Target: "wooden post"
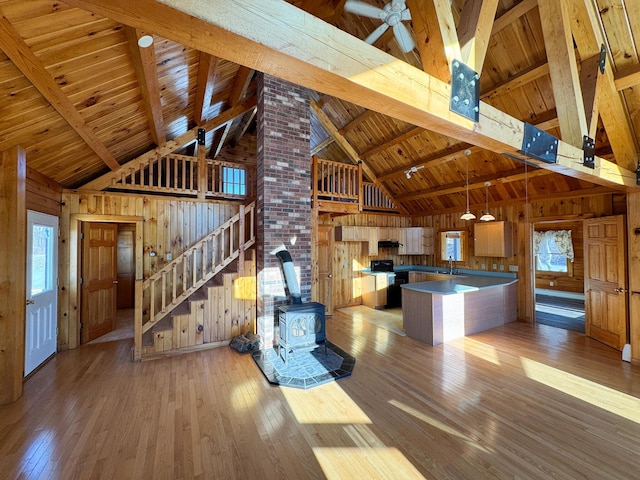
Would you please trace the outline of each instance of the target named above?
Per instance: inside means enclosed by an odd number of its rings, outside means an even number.
[[[134,340],[133,361],[141,361],[142,339],[142,326],[143,292],[143,280],[139,279],[136,279],[135,284],[135,292],[134,323]]]
[[[198,199],[205,199],[206,195],[208,181],[207,180],[207,174],[208,168],[206,156],[206,146],[198,144],[197,147],[197,168],[198,182],[197,186],[198,190]]]
[[[25,323],[26,307],[26,156],[23,147],[14,147],[2,153],[0,161],[0,233],[0,286],[0,405],[14,402],[22,395],[23,389]]]
[[[640,193],[627,193],[627,246],[628,256],[627,261],[629,300],[629,317],[630,321],[629,330],[631,349],[631,359],[633,364],[640,364],[640,251],[640,236],[636,233],[640,227]]]
[[[239,239],[238,246],[239,250],[238,265],[238,272],[240,276],[244,276],[245,246],[245,235],[246,213],[245,206],[240,204],[239,215]]]

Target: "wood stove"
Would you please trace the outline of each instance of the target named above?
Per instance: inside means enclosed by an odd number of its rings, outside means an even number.
[[[280,335],[278,341],[278,354],[286,364],[288,355],[300,351],[309,351],[314,349],[319,345],[324,345],[325,351],[326,349],[325,305],[315,302],[285,305],[279,307],[279,321]]]

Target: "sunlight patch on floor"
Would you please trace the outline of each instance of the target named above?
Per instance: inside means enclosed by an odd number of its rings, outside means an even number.
[[[501,364],[497,350],[492,346],[475,340],[469,337],[464,337],[455,340],[449,341],[448,345],[454,346],[461,349],[465,352],[497,365],[501,365]]]
[[[442,422],[428,415],[397,400],[390,400],[389,403],[399,409],[421,421],[430,425],[450,435],[460,439],[472,446],[484,452],[490,453],[487,449],[479,444],[471,438],[454,429]]]
[[[605,410],[637,423],[640,423],[640,399],[558,369],[524,357],[519,357],[522,367],[527,377],[531,379]]]
[[[389,447],[381,448],[314,447],[313,450],[317,460],[328,480],[359,479],[391,479],[398,480],[421,479],[425,478],[404,456],[398,449]]]
[[[339,385],[335,381],[309,390],[286,388],[281,389],[283,395],[287,401],[297,421],[301,424],[356,424],[371,423],[370,419]]]

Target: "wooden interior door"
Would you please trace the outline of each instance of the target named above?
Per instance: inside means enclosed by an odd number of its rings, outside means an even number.
[[[84,222],[82,230],[83,235],[82,244],[82,271],[81,324],[81,342],[86,343],[115,329],[117,289],[117,223],[104,223]]]
[[[318,297],[317,301],[325,305],[325,315],[332,315],[333,309],[332,283],[333,279],[333,274],[332,270],[333,262],[333,227],[326,225],[318,225],[317,257],[318,265]]]
[[[628,298],[626,266],[626,242],[625,221],[623,215],[614,216],[585,220],[584,225],[585,294],[586,325],[586,334],[593,338],[619,350],[628,342],[629,331],[628,324]]]
[[[135,225],[119,225],[118,230],[117,253],[117,308],[134,308],[134,302],[135,256]]]

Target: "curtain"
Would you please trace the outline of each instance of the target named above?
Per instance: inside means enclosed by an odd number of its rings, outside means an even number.
[[[549,230],[544,232],[538,231],[534,231],[534,255],[539,255],[550,254],[550,242],[555,244],[560,253],[573,263],[574,259],[574,252],[572,243],[571,230]]]

